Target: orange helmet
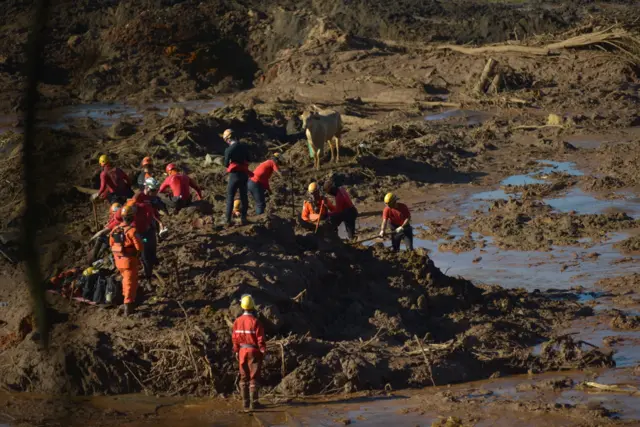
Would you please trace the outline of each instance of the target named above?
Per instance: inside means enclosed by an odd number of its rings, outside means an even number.
[[[121,209],[122,205],[119,203],[113,203],[110,208],[110,210],[113,214],[114,213]]]
[[[152,161],[151,157],[147,156],[148,157],[144,157],[141,163],[141,166],[153,165],[153,161]]]
[[[173,163],[169,163],[166,167],[166,172],[169,173],[174,170],[177,170],[177,168],[175,164]]]

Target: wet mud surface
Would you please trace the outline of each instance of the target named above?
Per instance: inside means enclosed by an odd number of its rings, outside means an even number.
[[[489,55],[468,55],[441,48],[443,43],[523,42],[533,46],[605,29],[613,22],[635,35],[639,29],[627,3],[435,2],[403,1],[397,11],[380,2],[267,4],[248,1],[161,2],[161,7],[130,2],[54,3],[46,59],[47,77],[41,86],[37,156],[45,160],[38,175],[39,247],[43,271],[49,277],[71,267],[87,267],[88,240],[95,230],[89,197],[74,187],[97,187],[97,157],[106,151],[127,173],[136,173],[141,158],[151,154],[158,165],[176,161],[206,190],[204,202],[164,219],[172,232],[159,246],[159,278],[145,294],[138,314],[126,320],[112,308],[84,305],[53,294],[48,297],[52,330],[50,351],[41,350],[21,265],[0,261],[0,365],[0,423],[11,425],[164,425],[476,425],[631,425],[640,420],[638,386],[640,359],[640,171],[638,106],[639,65],[612,45],[596,44],[547,56],[494,52],[502,80],[495,93],[474,90]],[[20,151],[24,48],[29,5],[9,0],[0,28],[4,43],[0,49],[0,169],[0,241],[2,250],[19,259],[15,235],[21,224]],[[383,240],[352,245],[325,231],[315,235],[295,225],[307,184],[337,174],[359,208],[359,238],[377,234],[384,194],[392,190],[412,209],[416,252],[392,254]],[[227,175],[220,164],[225,145],[219,134],[230,126],[250,145],[256,163],[279,151],[292,175],[274,179],[266,215],[251,218],[251,226],[220,228]],[[268,409],[254,416],[237,413],[237,369],[231,351],[229,324],[240,312],[238,297],[247,291],[256,297],[270,342],[262,395]],[[312,104],[338,110],[345,124],[340,162],[313,170],[297,116]],[[98,206],[98,221],[106,221],[107,205]]]

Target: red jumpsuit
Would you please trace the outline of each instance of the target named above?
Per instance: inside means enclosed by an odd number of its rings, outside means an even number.
[[[174,175],[169,175],[160,186],[159,193],[164,193],[168,189],[170,189],[173,197],[181,199],[185,201],[191,201],[190,187],[194,189],[199,199],[201,199],[202,195],[200,187],[189,176],[181,174],[176,174]]]
[[[255,388],[260,379],[260,371],[264,353],[266,352],[266,345],[263,326],[253,312],[245,311],[244,314],[237,318],[234,323],[232,337],[234,352],[239,354],[240,385],[242,388],[248,379],[251,388]]]

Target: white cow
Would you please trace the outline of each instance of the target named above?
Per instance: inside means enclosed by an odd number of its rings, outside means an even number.
[[[310,157],[314,159],[314,168],[320,169],[320,157],[324,149],[325,143],[328,142],[331,152],[331,161],[339,161],[339,146],[340,138],[343,128],[340,113],[332,110],[320,110],[316,109],[315,111],[305,111],[301,117],[303,128],[307,137],[309,149]],[[336,154],[334,158],[334,142]]]

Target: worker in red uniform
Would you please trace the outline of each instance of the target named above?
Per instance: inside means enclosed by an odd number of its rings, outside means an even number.
[[[140,264],[140,257],[143,251],[143,243],[133,223],[135,217],[136,209],[134,206],[124,206],[121,211],[123,221],[110,232],[109,243],[113,253],[115,265],[122,276],[122,283],[124,299],[124,315],[127,316],[133,313],[135,309],[135,303],[138,285],[138,271]]]
[[[320,194],[319,188],[316,182],[311,182],[308,187],[308,196],[303,205],[303,210],[301,216],[302,221],[301,224],[303,227],[314,231],[319,218],[321,223],[328,218],[328,213],[334,210],[335,208],[328,199]]]
[[[123,206],[119,203],[113,203],[109,210],[109,216],[105,227],[94,235],[89,241],[96,240],[89,261],[91,263],[97,260],[102,251],[109,247],[109,232],[123,221],[120,215],[120,211]]]
[[[410,223],[411,215],[408,207],[404,204],[398,202],[397,196],[392,193],[386,193],[384,200],[386,206],[383,211],[383,218],[379,236],[383,237],[388,224],[392,230],[391,238],[393,250],[397,252],[399,250],[401,242],[404,240],[405,245],[408,250],[413,250],[413,231]]]
[[[102,168],[100,179],[101,182],[99,191],[91,196],[93,201],[99,198],[106,199],[111,203],[124,203],[126,199],[133,195],[130,178],[119,168],[111,166],[110,162],[107,155],[101,155],[99,159],[99,163]]]
[[[233,225],[232,218],[233,204],[236,192],[239,192],[239,196],[241,201],[241,217],[240,221],[243,226],[248,223],[247,217],[248,205],[248,185],[249,179],[254,174],[249,169],[249,163],[251,159],[248,146],[243,143],[238,141],[232,129],[226,129],[222,136],[223,140],[228,144],[224,154],[224,165],[227,169],[228,175],[227,193],[225,217],[227,226]]]
[[[266,193],[271,191],[269,181],[273,173],[275,172],[281,175],[281,172],[279,168],[279,153],[274,153],[272,158],[262,163],[253,171],[253,175],[248,182],[248,191],[252,196],[255,202],[256,208],[256,214],[260,215],[264,213],[266,205]]]
[[[325,193],[332,195],[335,199],[335,205],[329,214],[329,221],[332,225],[337,230],[340,224],[344,222],[346,231],[349,239],[351,240],[355,238],[356,220],[358,216],[358,212],[350,198],[348,192],[342,187],[336,186],[333,180],[327,180],[324,185]]]
[[[234,321],[232,334],[233,350],[239,363],[240,377],[240,390],[243,403],[243,409],[256,409],[259,405],[259,386],[261,366],[266,352],[266,344],[263,326],[257,318],[255,311],[255,304],[251,295],[244,294],[241,298],[241,307],[245,312]]]
[[[168,198],[168,205],[174,207],[175,211],[177,212],[190,204],[192,199],[190,189],[193,188],[196,193],[196,200],[202,200],[202,191],[195,181],[187,175],[180,173],[175,164],[171,163],[166,166],[166,172],[168,176],[160,186],[159,193],[166,193],[169,189],[172,193]]]

